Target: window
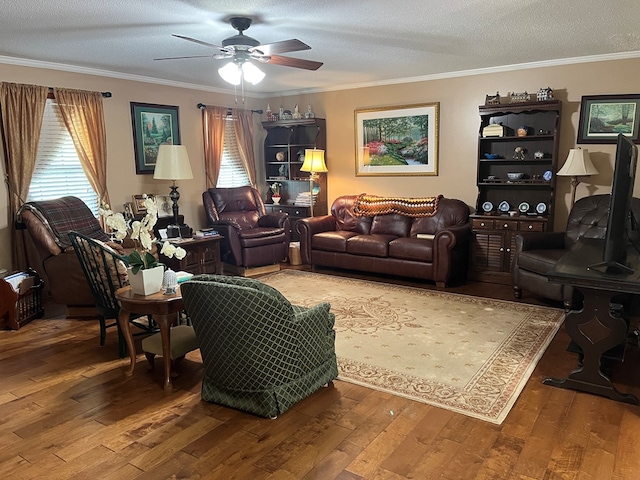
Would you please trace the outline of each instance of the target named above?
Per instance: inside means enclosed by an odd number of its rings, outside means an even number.
[[[97,196],[86,176],[78,158],[72,139],[63,121],[58,105],[52,99],[48,99],[45,108],[35,167],[26,201],[48,200],[68,195],[75,196],[83,200],[97,218],[98,215],[98,201]]]
[[[216,187],[227,188],[249,185],[250,183],[248,176],[242,163],[237,145],[237,141],[233,124],[234,123],[231,117],[227,117],[225,126],[224,145],[221,165]]]

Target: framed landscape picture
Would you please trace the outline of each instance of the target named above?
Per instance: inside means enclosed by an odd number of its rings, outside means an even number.
[[[356,154],[356,176],[395,176],[438,175],[439,102],[423,104],[355,110]]]
[[[599,95],[582,97],[579,121],[577,143],[615,144],[617,136],[621,133],[630,138],[633,142],[638,143],[640,136],[640,94],[623,94],[621,95]]]
[[[131,110],[134,146],[136,174],[153,174],[157,157],[158,149],[161,144],[180,144],[179,117],[179,107],[162,105],[130,102]]]

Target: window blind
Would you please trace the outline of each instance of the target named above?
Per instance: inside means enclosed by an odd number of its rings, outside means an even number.
[[[217,187],[224,188],[229,188],[242,186],[250,184],[248,176],[241,160],[234,128],[231,116],[226,118],[225,128],[223,152],[221,165],[217,183]]]
[[[31,180],[27,201],[48,200],[70,195],[80,198],[89,207],[96,217],[98,216],[98,199],[83,170],[71,137],[63,121],[58,105],[52,99],[48,99],[45,108],[34,173]]]

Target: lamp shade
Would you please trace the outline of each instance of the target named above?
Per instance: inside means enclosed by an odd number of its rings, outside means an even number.
[[[175,180],[192,179],[193,176],[186,147],[183,145],[161,145],[158,150],[158,154],[154,174],[154,179]]]
[[[242,76],[242,71],[239,67],[235,62],[231,61],[224,66],[218,69],[218,72],[222,79],[229,83],[233,85],[240,85]]]
[[[570,149],[569,154],[565,163],[561,169],[556,174],[560,176],[586,176],[595,175],[599,173],[598,171],[591,161],[588,149],[574,148],[576,149]]]
[[[320,149],[305,149],[305,155],[303,164],[300,170],[306,172],[316,173],[323,172],[328,172],[325,162],[325,158],[324,157],[325,151]]]

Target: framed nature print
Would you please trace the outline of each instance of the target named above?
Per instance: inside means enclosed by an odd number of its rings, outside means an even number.
[[[179,107],[162,105],[130,102],[131,110],[134,146],[136,174],[153,174],[157,157],[158,149],[161,144],[180,144],[179,117]]]
[[[397,176],[438,175],[439,102],[422,104],[355,110],[356,154],[356,176]]]
[[[633,142],[638,143],[640,136],[640,94],[623,94],[621,95],[599,95],[582,97],[579,122],[577,143],[615,144],[617,136],[621,133],[630,138]]]

